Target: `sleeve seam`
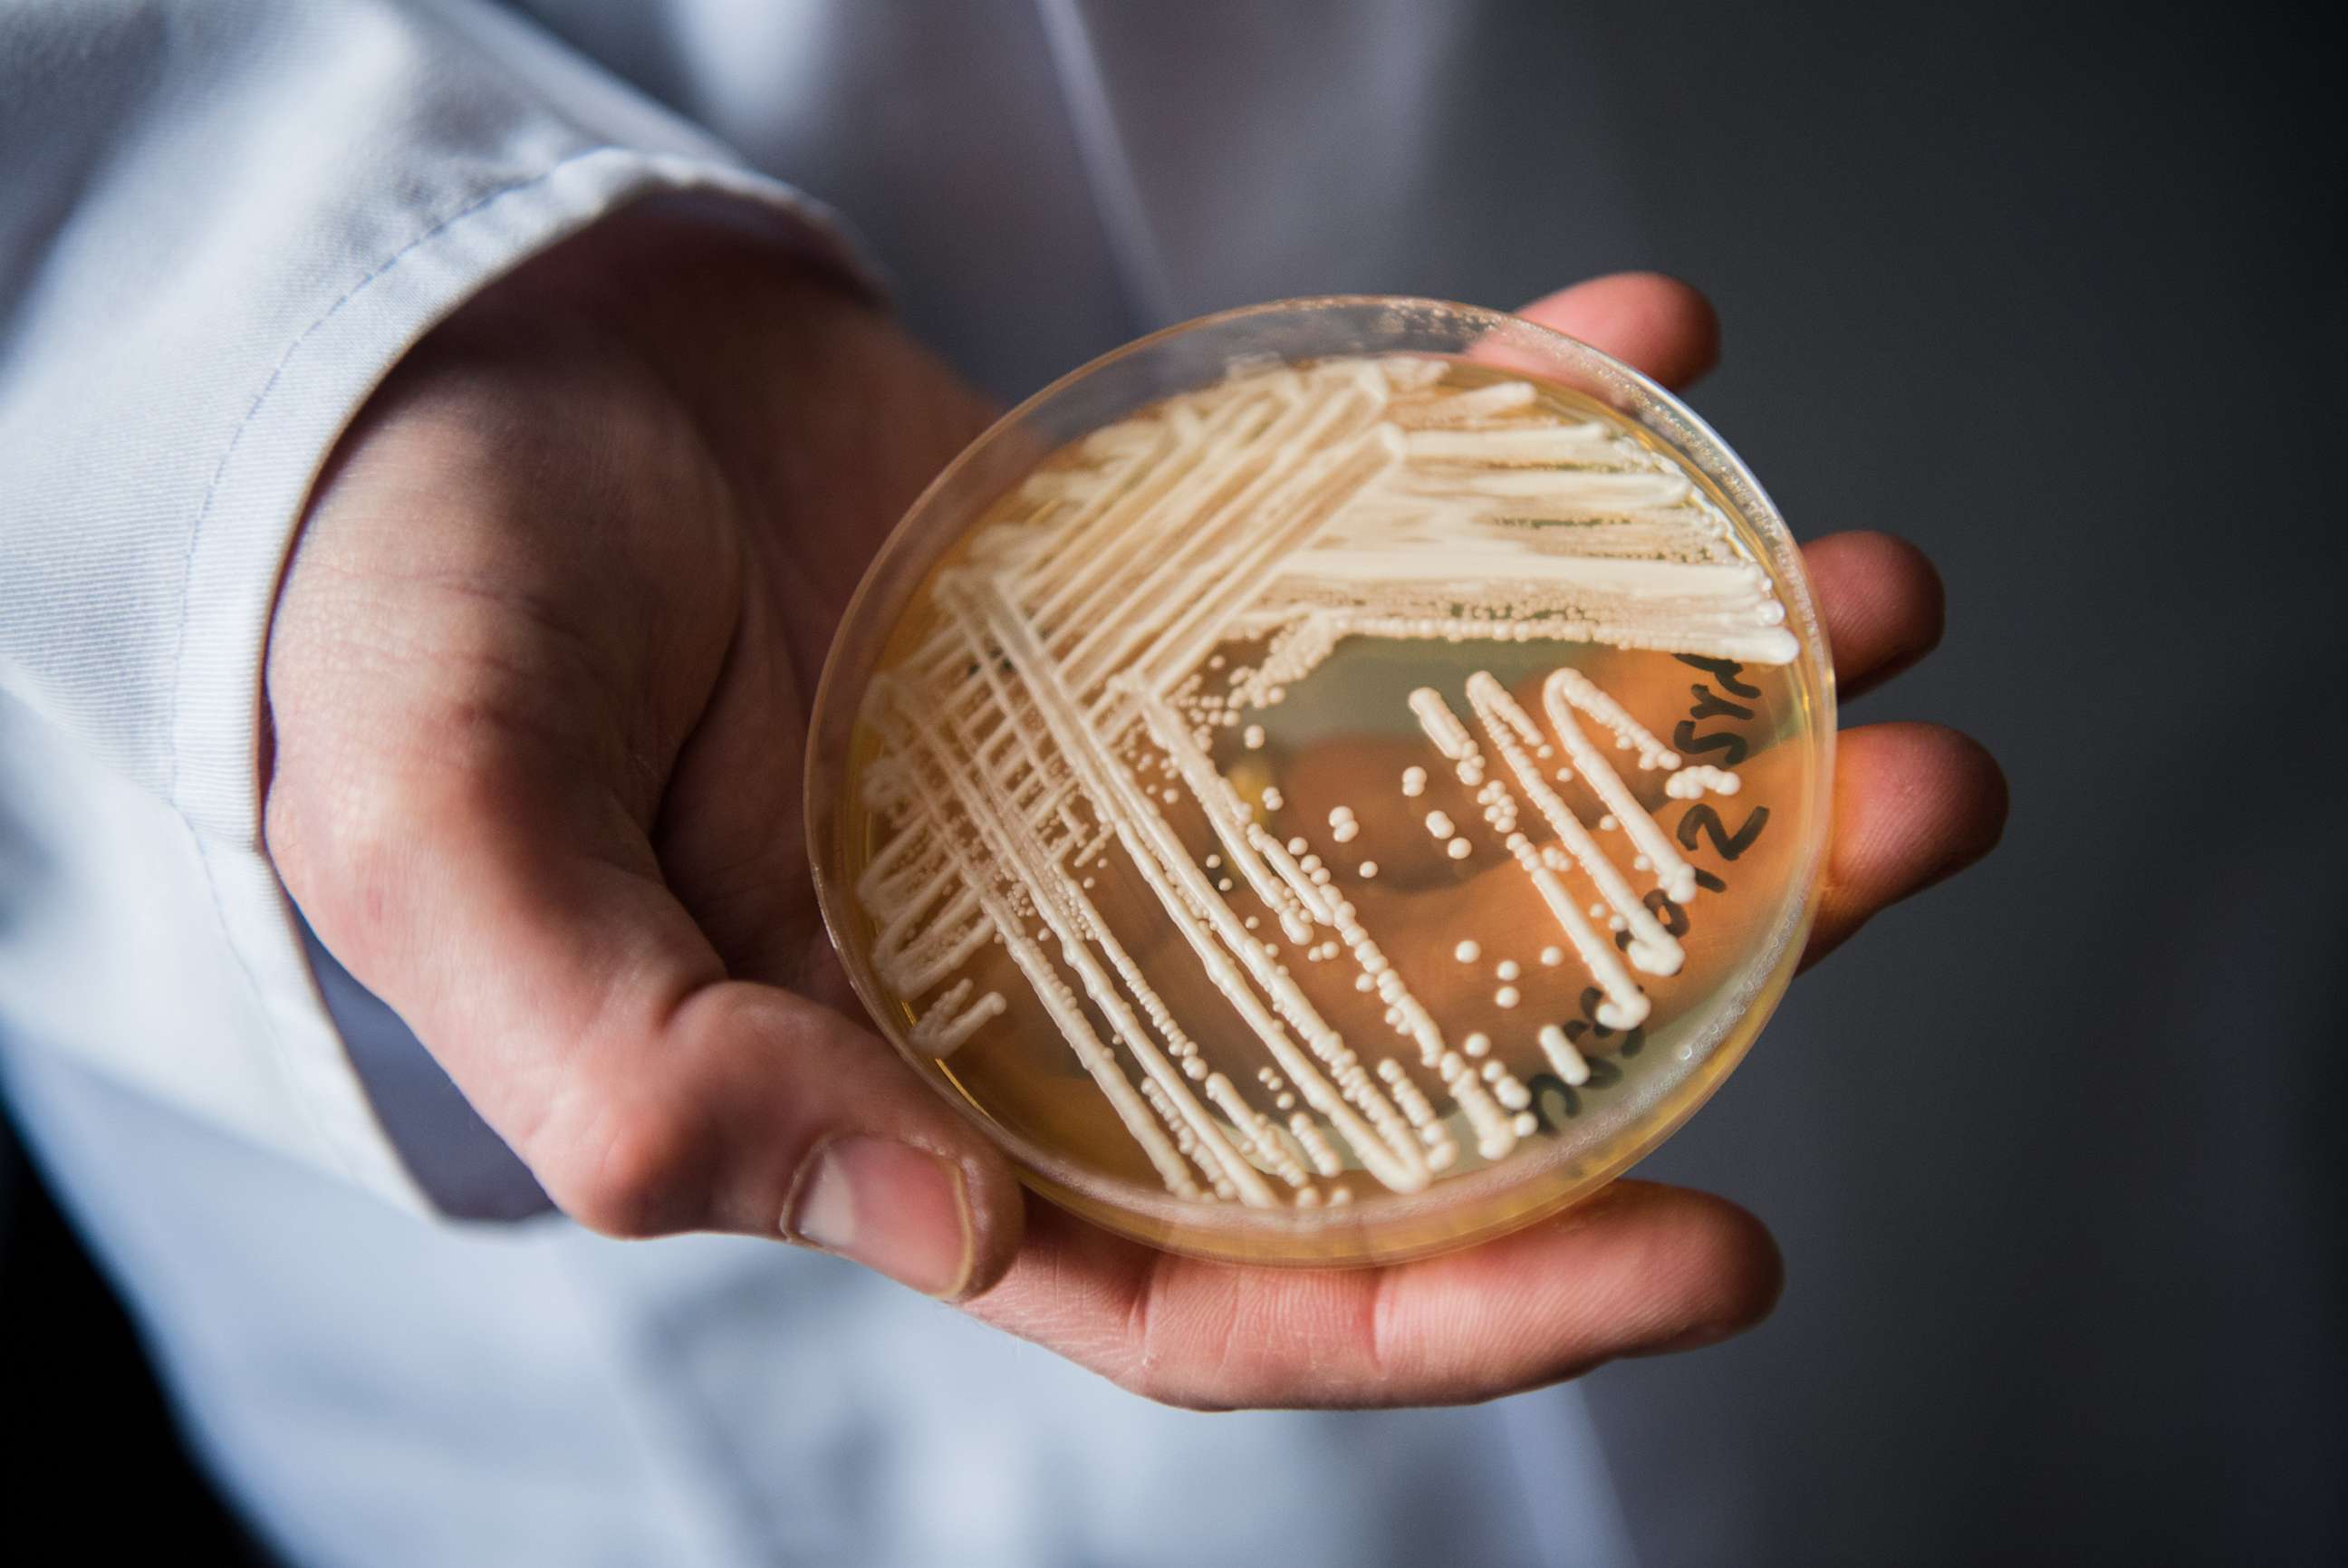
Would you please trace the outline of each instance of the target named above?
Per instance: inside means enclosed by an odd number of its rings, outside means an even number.
[[[369,271],[292,339],[279,357],[226,443],[196,512],[183,557],[179,620],[171,667],[172,724],[171,762],[165,795],[179,810],[182,750],[178,723],[195,565],[201,539],[226,473],[245,435],[274,393],[285,369],[306,342],[409,254],[453,227],[498,202],[553,178],[562,169],[583,159],[617,149],[602,144],[573,152],[531,176],[485,193],[417,233]]]
[[[197,561],[205,527],[241,443],[271,401],[284,375],[306,343],[418,249],[504,201],[543,185],[569,167],[590,158],[632,150],[604,143],[577,150],[531,175],[485,192],[417,232],[356,281],[287,345],[229,438],[193,520],[183,560],[178,627],[171,665],[171,751],[165,797],[191,835],[216,925],[269,1036],[269,1054],[323,1153],[352,1179],[374,1186],[349,1161],[343,1140],[321,1116],[309,1086],[289,1068],[264,988],[226,907],[212,857],[216,850],[181,799],[185,665]],[[421,1193],[413,1175],[396,1153],[391,1161],[410,1191]],[[266,858],[256,802],[256,846]]]

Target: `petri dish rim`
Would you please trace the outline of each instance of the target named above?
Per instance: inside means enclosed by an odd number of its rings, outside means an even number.
[[[809,862],[823,923],[860,1001],[921,1079],[1004,1150],[1027,1185],[1080,1216],[1165,1250],[1225,1261],[1341,1266],[1401,1262],[1487,1241],[1583,1202],[1666,1140],[1704,1104],[1744,1058],[1784,994],[1815,914],[1831,796],[1836,716],[1835,676],[1797,542],[1756,477],[1705,420],[1652,378],[1591,345],[1517,315],[1457,302],[1408,295],[1332,294],[1267,302],[1203,315],[1138,338],[1066,373],[998,418],[926,486],[881,544],[841,614],[811,707],[803,789]],[[1553,1147],[1367,1205],[1267,1210],[1199,1202],[1090,1171],[987,1115],[934,1059],[913,1049],[882,1022],[903,1008],[873,972],[859,937],[869,925],[841,863],[846,785],[865,691],[912,595],[982,512],[1050,451],[1157,399],[1206,384],[1238,363],[1398,354],[1456,357],[1494,343],[1540,357],[1528,370],[1593,397],[1666,447],[1709,481],[1762,548],[1816,693],[1816,758],[1795,880],[1800,887],[1748,961],[1742,984],[1692,1047],[1702,1054],[1688,1073],[1651,1090],[1661,1107],[1594,1148]],[[1173,356],[1166,377],[1135,376],[1144,394],[1094,409],[1080,396],[1122,368],[1131,373],[1222,335],[1268,331],[1295,340],[1288,352]],[[1523,1200],[1468,1219],[1464,1212],[1512,1191]],[[931,515],[953,500],[952,526],[936,526]]]

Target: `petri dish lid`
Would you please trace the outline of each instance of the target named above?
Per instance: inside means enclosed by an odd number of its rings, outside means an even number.
[[[841,622],[817,694],[807,779],[810,855],[826,923],[879,1028],[931,1085],[991,1133],[1045,1195],[1111,1230],[1199,1255],[1300,1264],[1385,1262],[1471,1243],[1550,1214],[1595,1190],[1671,1134],[1738,1063],[1790,979],[1810,920],[1828,822],[1834,722],[1833,673],[1792,537],[1746,466],[1676,397],[1597,349],[1514,316],[1443,301],[1340,295],[1231,310],[1149,335],[1067,376],[1003,417],[935,480],[881,548]]]

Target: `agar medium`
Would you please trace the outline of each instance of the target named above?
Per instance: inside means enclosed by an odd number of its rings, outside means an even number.
[[[1785,988],[1807,931],[1827,826],[1834,703],[1830,668],[1793,542],[1761,490],[1721,441],[1670,395],[1593,349],[1513,317],[1438,302],[1356,296],[1257,306],[1169,329],[1074,373],[1003,419],[938,480],[887,543],[842,622],[818,699],[808,779],[811,845],[824,916],[880,1028],[926,1078],[992,1133],[1046,1195],[1107,1228],[1194,1254],[1278,1264],[1387,1262],[1495,1235],[1587,1195],[1670,1133],[1735,1067]]]

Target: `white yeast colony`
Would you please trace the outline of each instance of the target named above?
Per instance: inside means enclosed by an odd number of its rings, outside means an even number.
[[[1302,836],[1276,839],[1211,755],[1215,733],[1280,700],[1346,639],[1571,641],[1781,665],[1799,651],[1768,580],[1709,498],[1670,460],[1607,422],[1560,418],[1520,380],[1453,389],[1439,361],[1397,356],[1245,372],[1098,431],[1080,445],[1086,466],[1039,470],[1011,520],[990,524],[932,584],[940,628],[872,683],[864,713],[884,747],[865,774],[865,800],[891,828],[859,881],[878,975],[921,1014],[910,1037],[933,1056],[951,1056],[1007,1006],[962,972],[997,940],[1111,1109],[1173,1193],[1262,1205],[1347,1201],[1347,1188],[1316,1186],[1354,1167],[1395,1192],[1419,1190],[1459,1161],[1461,1135],[1489,1162],[1534,1130],[1529,1094],[1479,1031],[1455,1044],[1361,922],[1343,882]],[[1542,965],[1575,965],[1600,991],[1599,1023],[1629,1028],[1650,1008],[1637,976],[1674,974],[1683,948],[1646,906],[1633,875],[1681,904],[1694,894],[1694,872],[1615,769],[1664,771],[1672,799],[1736,790],[1736,774],[1683,761],[1584,675],[1560,667],[1542,685],[1538,718],[1488,673],[1465,683],[1469,723],[1431,686],[1408,697],[1418,729],[1482,811],[1482,829],[1434,810],[1416,812],[1451,859],[1501,851],[1538,892],[1561,942],[1540,950]],[[1262,1049],[1251,1088],[1215,1069],[1093,901],[1090,868],[1113,846],[1130,862],[1194,963]],[[1365,1061],[1290,975],[1298,966],[1344,961],[1418,1058]],[[1602,801],[1634,860],[1620,867],[1552,787],[1577,773]],[[1591,1070],[1555,1021],[1524,1026],[1561,1079],[1578,1087]],[[1206,817],[1215,848],[1195,858],[1164,810],[1186,799]],[[1329,813],[1327,855],[1365,830],[1351,807]],[[1576,867],[1603,900],[1584,912],[1560,876]],[[1428,770],[1411,766],[1400,793],[1423,796]],[[1264,923],[1231,904],[1241,889],[1267,912]],[[1245,667],[1226,667],[1232,645],[1261,650]],[[1248,723],[1241,750],[1260,750],[1265,730]],[[1502,983],[1495,1005],[1515,1007],[1519,987]]]

